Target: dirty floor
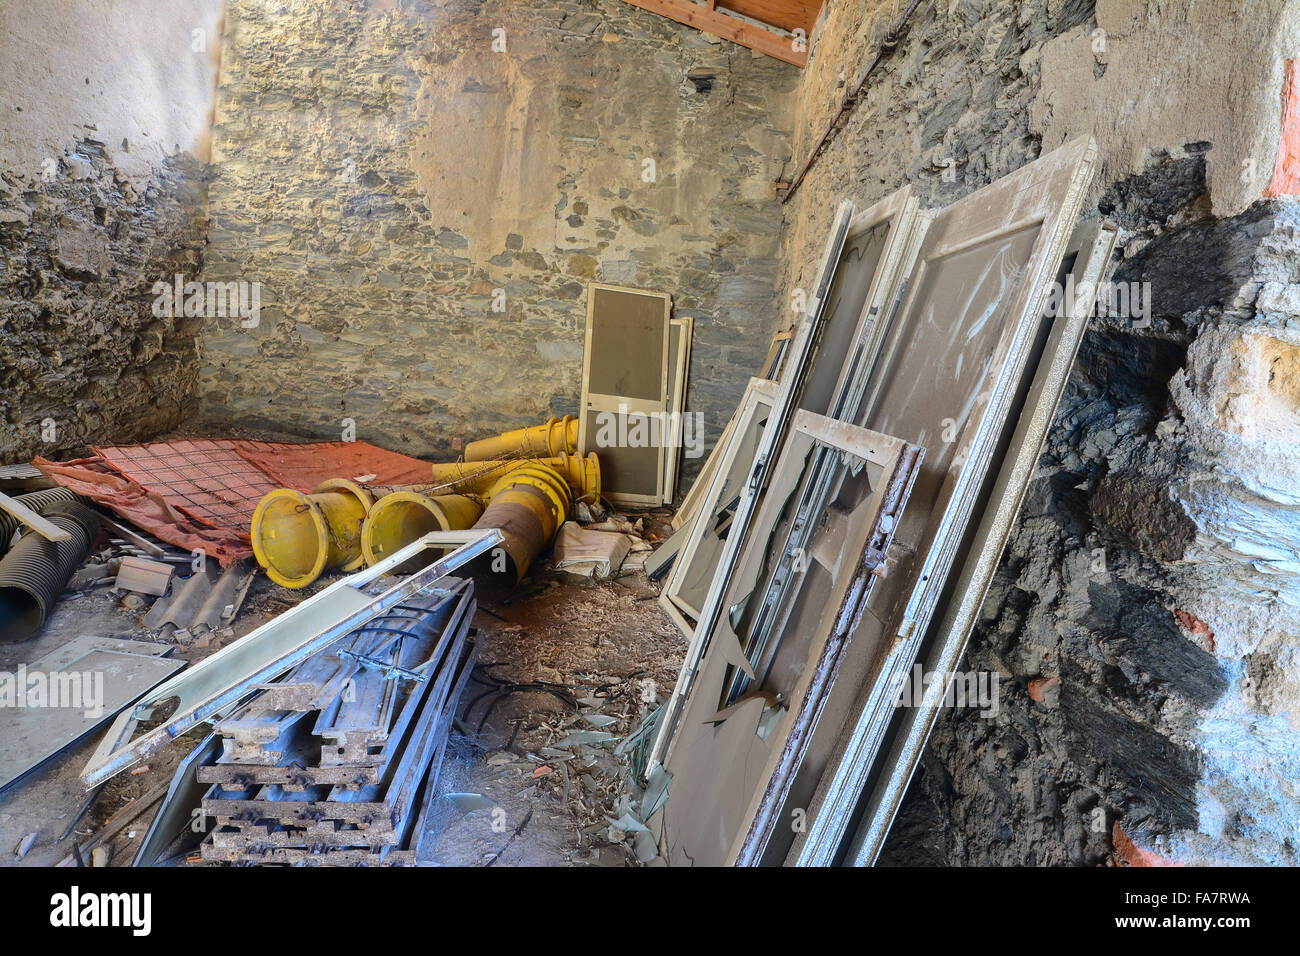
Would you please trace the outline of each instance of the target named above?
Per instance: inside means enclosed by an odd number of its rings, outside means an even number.
[[[656,604],[657,588],[638,570],[625,570],[616,580],[599,582],[558,572],[543,563],[516,589],[503,593],[483,586],[474,623],[480,643],[479,663],[465,693],[438,783],[439,798],[429,816],[422,862],[432,865],[579,865],[624,866],[652,860],[626,812],[639,795],[628,773],[629,761],[637,759],[634,732],[651,736],[642,722],[670,692],[685,651],[685,640]],[[0,859],[5,865],[42,866],[57,865],[107,823],[131,814],[132,802],[167,784],[177,764],[208,729],[205,725],[164,750],[143,767],[111,779],[90,803],[78,776],[98,744],[102,730],[67,749],[0,793]],[[141,624],[147,607],[124,608],[123,594],[103,585],[65,593],[40,636],[22,645],[0,645],[0,669],[11,671],[82,635],[174,643]],[[171,654],[195,661],[240,637],[335,579],[327,578],[300,592],[280,588],[258,573],[229,636],[175,648]],[[109,865],[128,865],[154,811],[140,812],[109,844]],[[665,513],[647,515],[647,541],[667,534]]]

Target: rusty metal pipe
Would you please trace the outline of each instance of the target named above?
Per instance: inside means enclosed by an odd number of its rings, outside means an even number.
[[[554,469],[543,463],[516,468],[500,478],[488,493],[489,504],[473,527],[479,529],[499,529],[505,535],[502,544],[482,558],[492,573],[511,576],[517,584],[540,554],[550,545],[570,512],[572,497],[568,484]]]

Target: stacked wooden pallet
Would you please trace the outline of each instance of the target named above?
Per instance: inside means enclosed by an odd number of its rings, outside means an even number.
[[[439,589],[400,604],[286,674],[216,726],[222,744],[215,763],[197,768],[198,782],[211,785],[202,798],[203,814],[216,822],[201,846],[203,860],[217,862],[351,865],[410,865],[416,861],[425,817],[434,795],[451,722],[478,652],[469,632],[475,605],[472,581],[444,578]]]

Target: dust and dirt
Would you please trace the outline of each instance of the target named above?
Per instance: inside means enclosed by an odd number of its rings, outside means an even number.
[[[480,646],[479,663],[465,693],[428,818],[421,863],[428,865],[632,865],[637,862],[638,832],[628,811],[640,794],[628,768],[638,749],[624,742],[639,730],[645,745],[653,728],[644,723],[671,690],[685,651],[685,640],[655,602],[656,590],[640,570],[625,571],[612,581],[595,581],[560,572],[544,563],[516,588],[506,591],[482,586],[474,624]],[[141,811],[107,844],[110,866],[129,865],[154,811],[136,802],[166,786],[179,762],[211,728],[204,724],[137,767],[108,781],[92,799],[78,777],[103,735],[99,730],[58,754],[0,793],[0,852],[10,865],[50,866],[65,860],[118,815]],[[231,628],[183,643],[143,625],[149,607],[104,584],[65,591],[40,636],[22,645],[0,645],[0,669],[31,662],[83,634],[172,644],[171,656],[195,662],[231,643],[337,579],[323,578],[302,591],[278,587],[259,572]],[[650,544],[667,535],[667,512],[647,513],[645,538]],[[642,839],[642,863],[650,858]],[[21,859],[14,851],[29,842]]]

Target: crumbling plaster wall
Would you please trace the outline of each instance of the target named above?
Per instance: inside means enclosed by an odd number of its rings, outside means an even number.
[[[218,320],[204,340],[203,413],[213,418],[277,427],[306,436],[338,437],[343,419],[353,419],[357,436],[417,455],[454,458],[465,440],[578,410],[587,283],[596,280],[672,293],[675,313],[696,319],[687,408],[704,414],[712,443],[763,357],[778,316],[773,302],[781,215],[772,187],[789,155],[794,68],[614,0],[265,3],[231,0],[216,120],[207,279],[262,282],[262,312],[256,329]]]
[[[174,426],[192,409],[197,371],[197,323],[156,318],[152,310],[154,282],[180,272],[197,276],[205,231],[201,164],[207,155],[221,0],[150,1],[126,5],[100,0],[53,0],[47,4],[0,4],[0,463],[73,450],[87,443],[142,439]]]
[[[1260,200],[1277,151],[1283,57],[1298,55],[1297,3],[1272,0],[1227,4],[1140,2],[1136,0],[934,0],[920,3],[906,39],[870,80],[867,96],[786,209],[784,294],[809,283],[836,198],[847,195],[862,207],[909,182],[928,206],[948,203],[1083,132],[1097,138],[1104,163],[1088,205],[1121,228],[1114,281],[1150,283],[1151,321],[1146,328],[1127,315],[1094,318],[963,667],[1001,672],[1001,710],[993,720],[967,709],[944,711],[887,846],[883,862],[1098,864],[1111,857],[1115,823],[1147,848],[1181,860],[1295,862],[1294,834],[1300,822],[1297,696],[1300,692],[1300,396],[1294,391],[1300,355],[1300,237],[1296,202]],[[844,1],[831,6],[799,92],[794,163],[801,163],[903,4]]]

